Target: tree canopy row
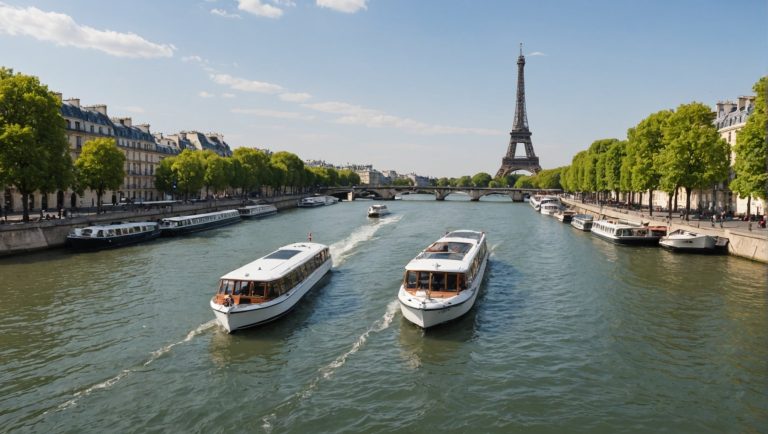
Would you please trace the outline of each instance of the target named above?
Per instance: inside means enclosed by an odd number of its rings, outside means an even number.
[[[72,162],[64,119],[61,114],[59,100],[37,77],[16,73],[11,69],[0,67],[0,186],[7,185],[15,187],[22,197],[24,222],[29,220],[29,195],[38,192],[45,194],[71,189],[81,195],[86,188],[96,193],[100,210],[102,196],[106,191],[119,189],[125,178],[124,164],[126,159],[113,138],[100,138],[86,142],[76,160]],[[202,152],[187,150],[161,161],[155,176],[155,188],[170,194],[182,194],[185,199],[194,196],[205,186],[206,193],[232,190],[244,195],[269,188],[271,192],[293,192],[317,186],[359,185],[360,177],[350,169],[340,170],[322,167],[306,167],[299,157],[289,152],[270,153],[266,151],[248,148],[237,148],[231,158],[221,157],[211,151]]]

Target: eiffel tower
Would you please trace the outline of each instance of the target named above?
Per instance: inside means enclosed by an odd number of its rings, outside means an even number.
[[[522,52],[522,42],[520,45],[520,54],[517,61],[518,71],[517,94],[515,116],[512,130],[510,133],[510,140],[506,155],[502,160],[502,164],[496,175],[498,179],[518,170],[525,170],[535,174],[542,170],[539,163],[539,159],[535,154],[531,138],[532,133],[529,130],[525,105],[524,74],[525,59]],[[523,144],[525,148],[526,157],[515,157],[517,144]]]

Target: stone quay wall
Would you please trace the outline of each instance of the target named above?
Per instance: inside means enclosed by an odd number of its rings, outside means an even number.
[[[666,213],[659,212],[651,216],[645,213],[581,203],[573,200],[563,199],[564,203],[581,213],[593,215],[597,218],[604,217],[618,219],[622,219],[639,223],[647,223],[652,226],[668,226],[668,231],[683,229],[708,235],[729,238],[729,254],[768,264],[768,231],[764,229],[758,229],[756,223],[753,223],[753,230],[749,230],[746,222],[737,222],[739,227],[728,228],[712,227],[708,220],[698,221],[674,221],[668,222]],[[725,224],[737,224],[732,221]]]
[[[186,204],[176,204],[154,209],[126,211],[112,211],[102,214],[82,214],[69,218],[23,223],[4,224],[0,225],[0,257],[10,256],[64,246],[68,234],[76,227],[83,227],[100,223],[152,221],[168,217],[211,212],[236,208],[242,205],[242,201],[235,199],[211,201]],[[267,202],[274,205],[280,210],[295,208],[302,195],[294,195],[268,199]]]

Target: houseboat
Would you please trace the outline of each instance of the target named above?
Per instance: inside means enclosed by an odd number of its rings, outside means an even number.
[[[407,264],[403,280],[398,295],[402,313],[406,319],[422,328],[428,328],[460,317],[471,309],[478,295],[489,257],[485,233],[471,230],[457,230],[447,234],[433,243]]]
[[[577,229],[588,232],[591,231],[592,226],[593,222],[593,217],[588,214],[577,214],[572,217],[571,222],[571,226]]]
[[[674,252],[680,252],[710,254],[727,253],[729,240],[723,237],[707,235],[693,232],[683,229],[678,229],[661,238],[659,245],[664,248]]]
[[[298,207],[303,208],[310,208],[322,206],[326,205],[325,196],[311,196],[307,197],[301,199],[298,203]]]
[[[267,255],[222,276],[216,293],[210,301],[210,305],[218,322],[230,333],[240,329],[256,326],[279,318],[289,312],[314,285],[331,269],[332,259],[328,247],[318,243],[305,242],[287,245]]]
[[[240,222],[241,218],[238,210],[227,210],[210,213],[191,215],[187,216],[171,217],[162,219],[160,224],[161,234],[164,236],[173,236],[196,232]]]
[[[623,220],[598,220],[593,222],[591,230],[592,234],[598,237],[616,244],[627,245],[642,245],[653,246],[658,245],[660,239],[666,232],[666,227],[650,227]]]
[[[534,210],[539,211],[541,199],[541,197],[537,195],[534,195],[529,197],[529,204]]]
[[[161,234],[158,223],[154,222],[135,222],[131,223],[116,223],[104,225],[89,226],[72,230],[66,239],[65,244],[66,246],[75,250],[97,250],[124,246],[150,240],[159,236]]]
[[[576,212],[571,210],[560,210],[562,211],[556,213],[554,216],[558,220],[563,223],[571,223],[571,222],[573,218],[576,214]]]
[[[275,214],[278,210],[274,205],[268,204],[263,204],[259,205],[254,205],[246,206],[236,209],[240,215],[240,217],[248,219],[255,218],[259,218]]]
[[[384,216],[390,214],[390,212],[386,205],[380,204],[375,204],[368,208],[367,213],[368,217],[375,218]]]
[[[562,207],[560,203],[554,201],[550,201],[545,203],[543,201],[540,206],[540,213],[543,215],[553,216],[561,211]]]

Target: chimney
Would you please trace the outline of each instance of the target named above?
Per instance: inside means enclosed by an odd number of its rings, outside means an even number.
[[[63,98],[63,97],[62,93],[58,92],[54,92],[54,96],[55,96],[59,104],[62,104]]]
[[[727,101],[723,103],[724,113],[727,114],[731,112],[735,108],[735,104],[731,101]]]
[[[102,104],[98,104],[100,105],[86,106],[88,107],[84,107],[89,110],[95,111],[105,116],[107,116],[107,106]]]
[[[112,118],[113,122],[116,122],[126,127],[131,127],[132,123],[132,118],[128,117],[122,117],[120,118]]]
[[[65,101],[65,102],[75,107],[80,107],[80,99],[78,98],[70,98],[66,100]]]
[[[720,117],[724,115],[723,109],[723,105],[724,105],[723,101],[718,101],[716,105],[716,109],[717,117]]]
[[[140,124],[136,126],[143,132],[149,134],[150,132],[150,125],[148,124]]]

